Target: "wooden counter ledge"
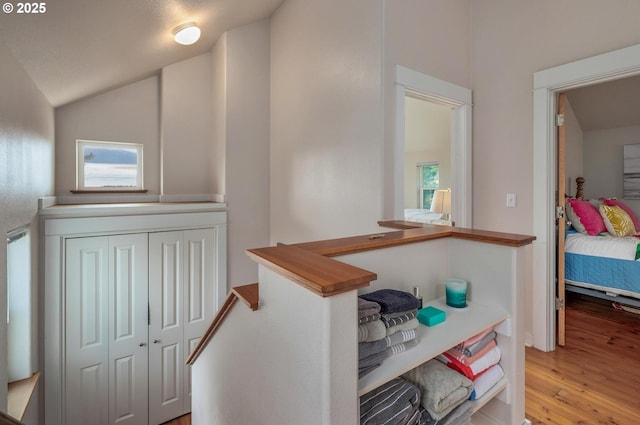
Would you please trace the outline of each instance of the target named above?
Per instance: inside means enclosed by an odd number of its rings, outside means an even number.
[[[305,249],[289,245],[280,245],[273,247],[251,249],[246,252],[257,262],[299,284],[319,295],[325,297],[368,286],[371,281],[377,279],[377,275],[369,271],[334,260]]]
[[[369,286],[370,282],[378,278],[375,273],[328,258],[341,255],[449,237],[514,247],[523,246],[532,243],[536,237],[446,226],[397,221],[378,222],[383,227],[398,227],[405,230],[393,230],[372,234],[289,245],[279,244],[273,247],[251,249],[247,251],[248,255],[262,265],[294,281],[321,296],[325,297]]]

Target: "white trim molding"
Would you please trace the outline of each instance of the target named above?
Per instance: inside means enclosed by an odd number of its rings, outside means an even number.
[[[534,144],[533,148],[534,162],[534,215],[533,227],[536,240],[533,245],[533,299],[538,301],[533,304],[533,344],[535,348],[546,351],[554,350],[556,338],[555,289],[555,196],[557,173],[555,116],[557,94],[568,89],[595,84],[640,74],[640,44],[587,58],[534,73],[534,107],[533,128]]]

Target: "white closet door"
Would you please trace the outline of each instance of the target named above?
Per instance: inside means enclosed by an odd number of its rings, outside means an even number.
[[[161,232],[149,234],[149,296],[150,314],[149,337],[149,424],[158,424],[184,414],[184,383],[183,312],[183,263],[184,259],[183,232]]]
[[[185,251],[185,275],[184,296],[185,300],[184,311],[184,358],[186,359],[195,347],[200,338],[205,332],[215,312],[215,287],[217,251],[215,228],[184,231]],[[191,402],[191,379],[190,366],[185,366],[184,383],[186,410],[190,410]]]
[[[149,383],[150,392],[149,397],[150,424],[155,424],[164,422],[191,411],[191,382],[190,367],[184,364],[186,359],[206,330],[215,312],[215,285],[217,262],[216,230],[212,228],[185,231],[149,233],[149,295],[151,318],[150,326]]]
[[[148,304],[148,243],[146,234],[112,236],[109,240],[109,321],[110,325],[109,358],[109,395],[110,423],[122,425],[148,425]]]
[[[65,330],[66,335],[65,350],[66,362],[64,396],[65,416],[63,420],[66,425],[108,425],[108,372],[109,358],[108,335],[109,331],[108,316],[108,237],[91,237],[87,238],[70,239],[66,241]]]

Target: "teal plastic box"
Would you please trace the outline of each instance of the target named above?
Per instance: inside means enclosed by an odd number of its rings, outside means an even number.
[[[431,306],[428,306],[418,310],[418,315],[417,317],[419,322],[427,326],[433,326],[445,321],[446,315],[445,311],[439,309]]]

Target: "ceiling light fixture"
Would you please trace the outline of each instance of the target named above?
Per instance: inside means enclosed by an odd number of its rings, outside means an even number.
[[[173,29],[174,39],[177,43],[184,45],[190,45],[195,43],[200,37],[201,31],[195,22],[188,22],[178,26]]]

